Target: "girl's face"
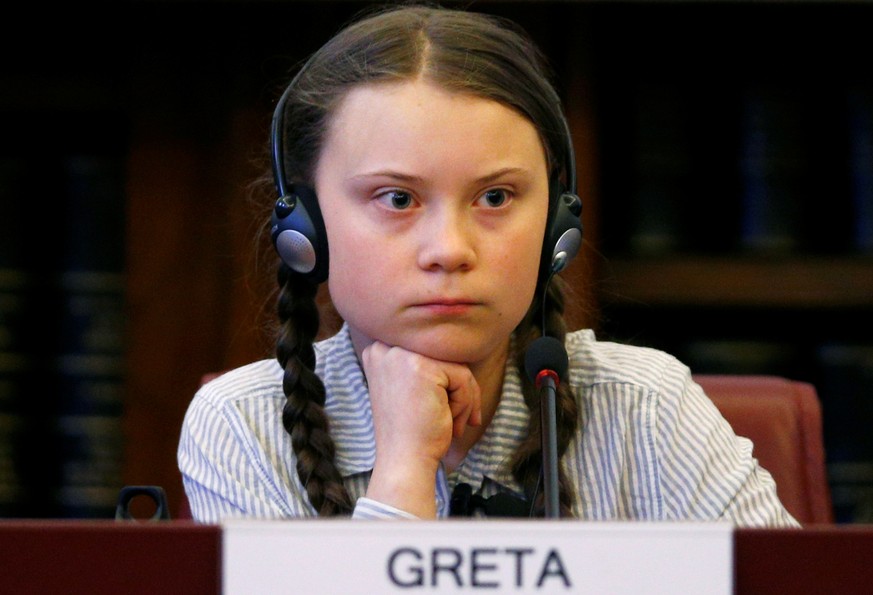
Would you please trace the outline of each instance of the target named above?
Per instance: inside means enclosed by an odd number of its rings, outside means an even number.
[[[548,208],[548,177],[545,153],[535,127],[520,114],[494,101],[446,91],[425,81],[363,85],[350,91],[336,109],[317,168],[316,188],[327,231],[330,254],[329,288],[336,310],[350,326],[358,352],[373,339],[439,360],[475,364],[505,350],[509,336],[529,308],[534,294]]]

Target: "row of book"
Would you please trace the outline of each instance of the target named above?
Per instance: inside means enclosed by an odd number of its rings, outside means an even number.
[[[718,92],[695,88],[692,83],[642,83],[627,92],[633,97],[604,113],[600,124],[604,141],[600,158],[604,166],[602,191],[605,248],[609,251],[644,255],[691,251],[778,255],[799,252],[873,255],[873,86],[835,85],[820,90],[789,85],[745,84]]]
[[[121,485],[124,447],[122,431],[124,367],[124,241],[125,213],[123,145],[115,141],[117,122],[102,115],[63,114],[69,120],[46,124],[46,130],[24,130],[24,122],[41,121],[6,113],[3,128],[10,133],[0,149],[0,517],[112,517]]]

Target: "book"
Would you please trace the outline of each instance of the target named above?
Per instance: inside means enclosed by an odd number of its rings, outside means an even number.
[[[629,247],[632,253],[642,255],[671,253],[681,249],[685,239],[683,214],[688,200],[692,173],[691,142],[687,117],[689,111],[683,102],[684,95],[677,85],[667,83],[659,84],[641,84],[636,94],[632,148],[630,209],[628,213]]]
[[[848,166],[850,201],[852,208],[852,222],[851,236],[854,249],[863,254],[873,254],[873,88],[854,87],[849,89],[847,102],[848,112],[847,124],[849,145]]]
[[[809,174],[812,169],[809,162],[809,143],[805,126],[804,107],[800,99],[802,93],[792,91],[789,85],[778,86],[751,85],[745,91],[741,100],[739,172],[741,213],[739,247],[746,252],[767,255],[784,255],[803,248],[804,204],[808,204]]]
[[[31,361],[25,334],[30,281],[26,264],[26,254],[23,249],[26,214],[28,171],[29,162],[26,158],[0,154],[0,517],[24,517],[28,494],[24,471],[26,451],[23,441],[27,433],[27,415],[24,396],[28,386],[28,374]]]
[[[63,251],[56,289],[60,319],[56,336],[55,379],[56,400],[54,430],[58,445],[56,504],[59,516],[77,518],[113,518],[119,492],[122,487],[124,445],[122,423],[124,411],[125,341],[124,247],[125,209],[123,155],[111,154],[108,149],[103,152],[70,152],[61,159],[62,178],[66,190]]]

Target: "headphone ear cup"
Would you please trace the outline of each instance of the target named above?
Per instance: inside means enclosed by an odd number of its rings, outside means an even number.
[[[317,198],[313,189],[303,185],[294,185],[289,193],[279,198],[274,207],[271,218],[270,233],[273,245],[282,261],[294,271],[317,283],[325,281],[328,275],[328,255],[327,238]]]
[[[581,199],[575,193],[563,191],[558,184],[553,184],[553,192],[558,195],[552,200],[553,210],[550,216],[544,240],[540,273],[542,278],[565,269],[573,258],[577,255],[581,247],[582,237],[582,225],[581,221],[582,205]]]

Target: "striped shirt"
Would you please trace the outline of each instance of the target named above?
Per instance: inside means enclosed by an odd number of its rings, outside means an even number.
[[[570,363],[568,380],[579,405],[579,428],[560,463],[576,489],[572,509],[577,518],[587,520],[728,520],[736,526],[800,526],[779,501],[772,476],[754,459],[751,441],[736,434],[692,378],[689,369],[670,355],[657,350],[595,340],[592,330],[582,330],[567,334],[566,345]],[[184,418],[178,451],[178,462],[193,517],[200,522],[217,522],[230,517],[288,518],[317,516],[296,471],[291,441],[282,424],[283,395],[281,367],[273,359],[255,362],[229,372],[199,388]],[[316,344],[317,371],[327,390],[326,410],[336,448],[336,463],[355,506],[352,518],[414,518],[405,512],[364,497],[375,460],[374,428],[365,379],[345,326],[335,336]],[[529,413],[523,400],[518,369],[512,364],[506,366],[501,402],[485,433],[450,476],[441,468],[435,478],[438,516],[448,517],[451,491],[456,484],[464,481],[485,498],[499,491],[522,493],[507,464],[527,433]]]

